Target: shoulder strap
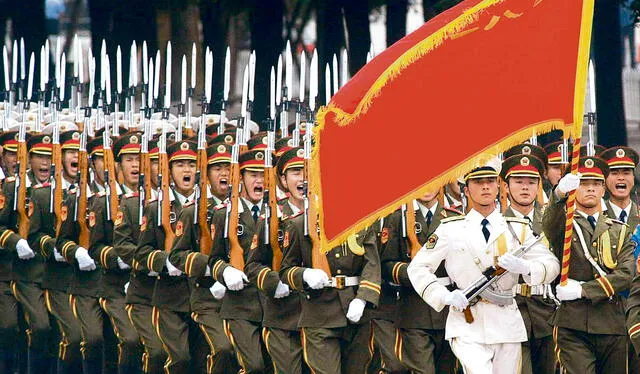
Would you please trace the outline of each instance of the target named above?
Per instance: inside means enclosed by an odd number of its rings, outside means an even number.
[[[582,230],[578,224],[574,220],[573,225],[575,230],[578,236],[585,256],[592,266],[598,273],[602,277],[606,276],[607,273],[603,271],[603,269],[599,266],[595,260],[591,255],[586,244]]]

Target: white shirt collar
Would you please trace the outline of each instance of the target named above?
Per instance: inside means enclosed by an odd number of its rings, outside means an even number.
[[[254,204],[246,198],[242,197],[243,202],[244,201],[248,208],[251,213],[254,206],[257,206],[259,210],[260,211],[261,211],[262,201],[256,204]]]
[[[176,191],[177,190],[173,190],[173,196],[179,200],[180,205],[184,205],[188,199],[189,203],[190,202],[194,201],[195,197],[195,191],[193,192],[188,196],[184,196]]]
[[[584,218],[585,218],[586,220],[589,215],[579,210],[575,210]],[[595,212],[592,216],[594,217],[596,221],[598,220],[599,216],[599,212]]]
[[[516,217],[519,218],[525,218],[525,216],[525,215],[518,211],[512,207],[511,208],[511,209]],[[535,209],[532,209],[526,216],[526,217],[528,217],[531,222],[533,222]]]
[[[292,211],[293,211],[293,215],[299,214],[298,213],[302,210],[300,209],[289,201],[287,201]]]
[[[499,209],[496,209],[486,217],[485,217],[474,209],[471,210],[466,216],[466,220],[472,224],[476,224],[481,227],[482,221],[486,218],[489,222],[489,227],[493,226],[496,227],[500,224],[500,222],[504,220],[503,216],[500,213]]]
[[[629,216],[630,216],[632,203],[630,200],[629,204],[624,208],[621,208],[614,204],[613,202],[609,201],[614,215],[616,220],[619,218],[622,211],[624,210],[626,212],[627,220]],[[607,205],[602,205],[605,206]]]
[[[435,212],[438,206],[438,202],[435,203],[431,208],[427,208],[426,206],[419,202],[417,202],[417,205],[421,213],[425,219],[426,219],[428,212],[431,211],[433,217],[434,215],[435,217]]]

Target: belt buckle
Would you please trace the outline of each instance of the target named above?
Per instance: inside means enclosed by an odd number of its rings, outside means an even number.
[[[531,297],[532,295],[532,288],[530,285],[526,284],[521,284],[520,287],[521,295],[527,297]]]
[[[341,290],[345,288],[346,286],[346,276],[336,276],[334,277],[335,281],[334,288]]]

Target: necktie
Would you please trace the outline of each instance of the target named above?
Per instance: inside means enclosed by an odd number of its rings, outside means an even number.
[[[259,209],[260,210],[258,206],[254,205],[251,209],[252,213],[252,215],[254,222],[257,222],[259,213]]]
[[[487,226],[489,223],[489,222],[486,218],[482,220],[482,232],[486,241],[487,243],[490,236],[490,232],[487,227]]]
[[[524,216],[524,217],[528,222],[529,227],[531,228],[532,226],[532,221],[530,217],[528,216]]]
[[[432,222],[433,216],[433,215],[432,211],[429,210],[426,215],[426,222],[429,227]]]
[[[619,216],[619,220],[624,223],[626,223],[627,214],[625,210],[622,210]]]
[[[588,221],[591,225],[592,229],[595,229],[596,224],[596,220],[595,217],[591,216],[588,216],[587,219]]]

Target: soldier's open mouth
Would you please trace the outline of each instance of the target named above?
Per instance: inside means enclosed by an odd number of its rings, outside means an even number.
[[[220,179],[219,184],[222,186],[227,186],[228,184],[228,180],[223,178],[224,179]]]
[[[301,193],[305,192],[304,191],[303,185],[300,185],[295,188]]]
[[[627,189],[627,185],[623,183],[620,183],[615,185],[616,190],[625,190]]]
[[[184,182],[189,183],[191,180],[191,176],[184,176],[183,179]]]
[[[78,167],[78,162],[72,162],[71,165],[71,167],[76,168]]]
[[[255,187],[254,190],[254,192],[258,193],[262,193],[263,191],[263,187]]]
[[[42,167],[44,168],[41,168],[39,169],[40,173],[48,173],[50,169],[48,168]]]

